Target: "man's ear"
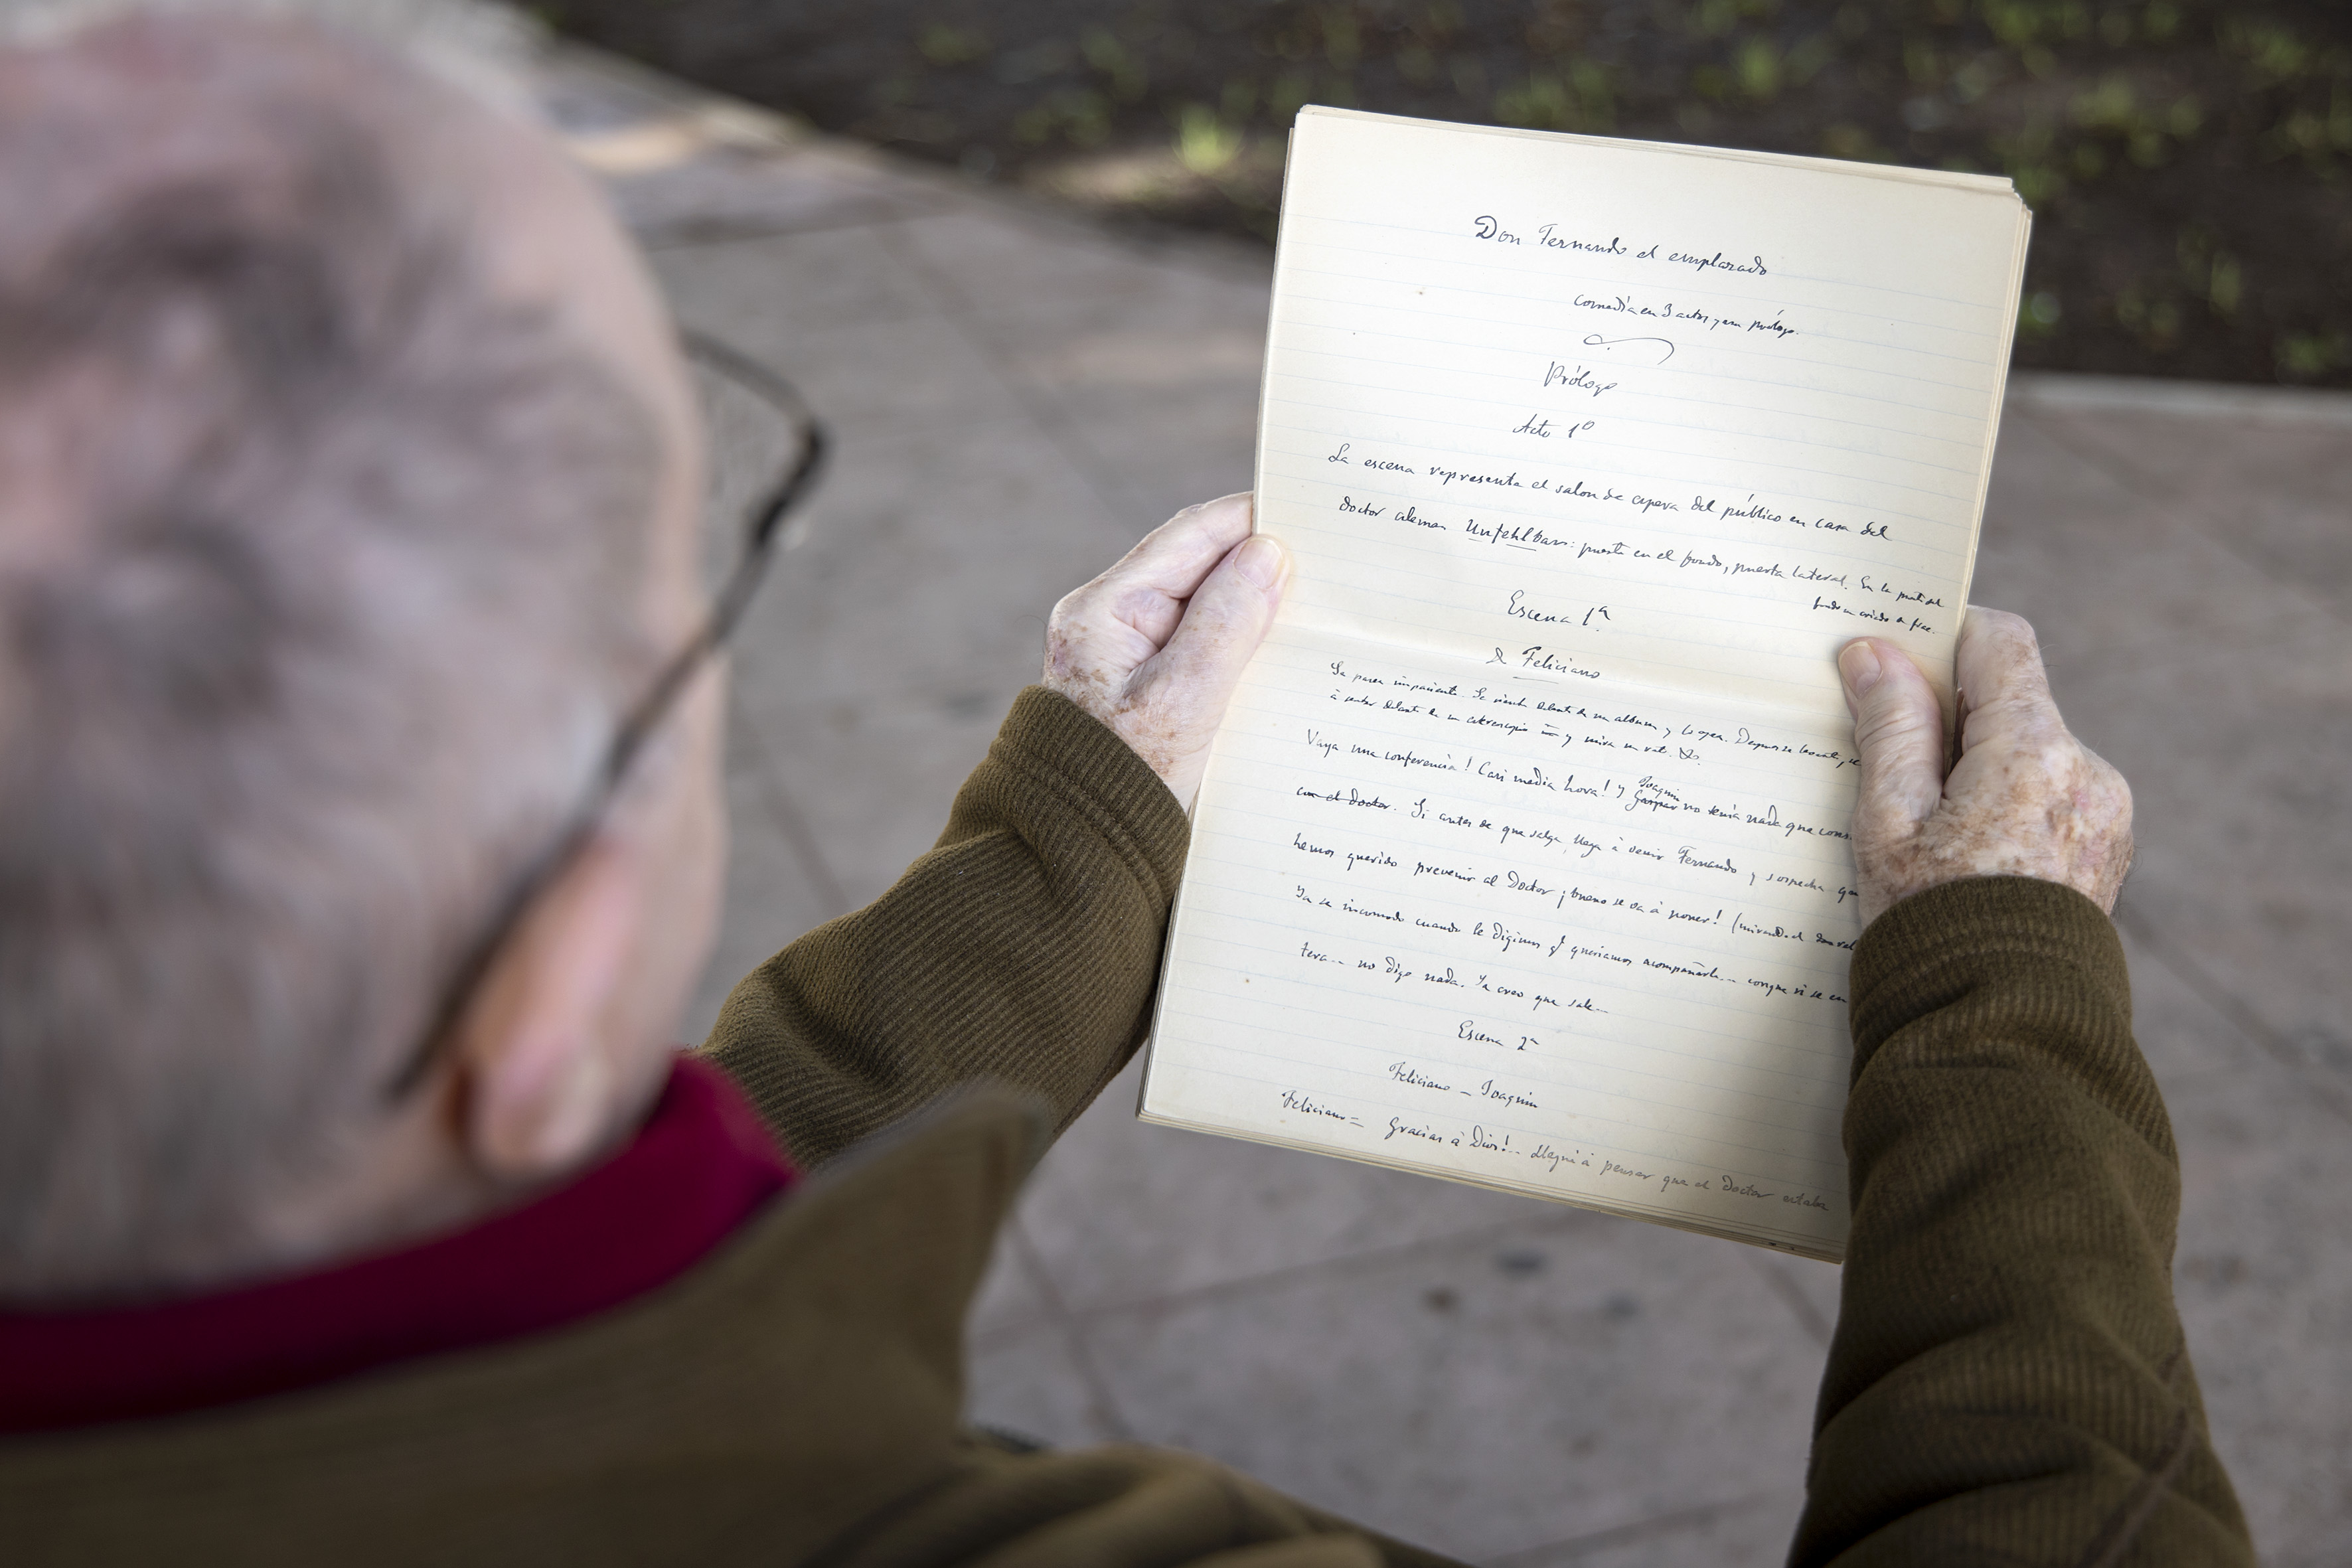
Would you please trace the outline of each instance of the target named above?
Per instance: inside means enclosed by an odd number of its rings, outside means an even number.
[[[635,1111],[640,1079],[625,1040],[614,1037],[614,1005],[630,972],[647,892],[639,862],[625,846],[599,835],[541,894],[493,963],[457,1033],[457,1133],[472,1163],[500,1182],[525,1183],[562,1175],[598,1151],[622,1121]]]

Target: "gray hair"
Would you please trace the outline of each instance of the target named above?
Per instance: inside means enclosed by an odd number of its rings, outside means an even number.
[[[105,113],[0,102],[0,1294],[47,1297],[196,1276],[242,1247],[257,1196],[318,1176],[382,1121],[383,1079],[425,1024],[433,993],[511,877],[565,816],[651,658],[637,606],[663,454],[650,409],[551,312],[494,292],[451,210],[388,153],[383,108],[438,90],[374,61],[388,88],[327,100],[234,33],[219,45],[234,94],[173,82],[186,114],[226,124],[219,159],[179,156],[152,173],[106,140],[142,132]],[[84,155],[128,173],[42,234],[42,200]]]
[[[530,58],[544,43],[544,29],[531,16],[494,0],[0,0],[0,44],[48,42],[121,16],[208,15],[247,19],[295,18],[321,23],[404,58],[405,62],[486,103],[527,118],[536,113],[529,79]]]

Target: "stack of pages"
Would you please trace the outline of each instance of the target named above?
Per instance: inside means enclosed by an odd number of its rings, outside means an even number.
[[[1140,1113],[1148,1120],[1406,1168],[1835,1259],[1848,1224],[1840,1124],[1850,1065],[1845,976],[1860,928],[1848,829],[1858,770],[1833,655],[1857,634],[1893,639],[1948,687],[1993,452],[2030,218],[2005,179],[1306,110],[1292,134],[1258,438],[1257,519],[1296,558],[1284,611],[1235,700],[1200,796],[1155,1018]]]

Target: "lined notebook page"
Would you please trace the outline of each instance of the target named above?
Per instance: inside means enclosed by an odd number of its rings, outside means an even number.
[[[1546,659],[1617,678],[1843,711],[1829,653],[1864,631],[1900,640],[1928,666],[1948,670],[1988,479],[2023,251],[2026,213],[2005,180],[1895,171],[1307,110],[1293,137],[1263,402],[1257,494],[1262,525],[1284,538],[1299,565],[1285,614],[1295,624],[1537,667]]]
[[[1947,679],[1988,474],[2025,238],[2024,210],[2004,183],[1307,110],[1294,132],[1262,409],[1257,517],[1297,560],[1281,621],[1239,692],[1204,784],[1164,973],[1141,1112],[1150,1119],[1401,1165],[1835,1258],[1846,1226],[1840,1116],[1849,1060],[1843,976],[1859,926],[1846,828],[1857,771],[1832,655],[1858,632],[1894,637]]]

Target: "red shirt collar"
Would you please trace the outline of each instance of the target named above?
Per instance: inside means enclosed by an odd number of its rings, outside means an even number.
[[[709,1064],[681,1056],[651,1116],[628,1146],[561,1189],[467,1229],[396,1251],[289,1278],[152,1305],[77,1313],[0,1312],[0,1435],[165,1415],[306,1387],[416,1357],[463,1350],[552,1328],[623,1303],[675,1278],[708,1254],[793,1179],[793,1172],[734,1082]]]

